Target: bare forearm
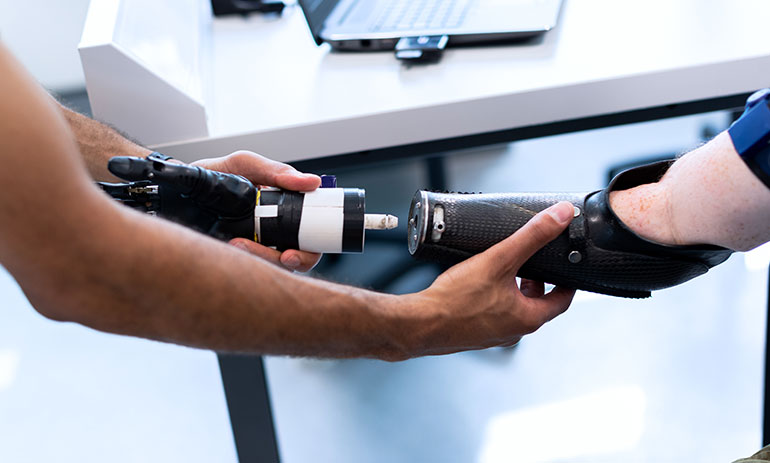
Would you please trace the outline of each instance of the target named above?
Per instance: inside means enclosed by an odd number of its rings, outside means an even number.
[[[35,308],[50,319],[75,322],[103,331],[223,351],[334,357],[358,356],[399,359],[412,355],[408,347],[405,317],[409,314],[405,298],[396,303],[395,297],[319,281],[291,273],[238,249],[158,218],[140,214],[112,202],[83,179],[85,187],[67,194],[56,186],[27,200],[25,208],[43,212],[22,220],[3,233],[0,259],[17,280]]]
[[[23,243],[24,255],[6,261],[35,308],[50,318],[76,322],[99,330],[224,351],[336,357],[358,356],[400,358],[405,356],[399,318],[393,310],[396,297],[319,281],[288,272],[237,249],[162,220],[119,209],[96,198],[81,200],[94,213],[72,226],[69,233],[61,235],[34,249],[32,243]],[[81,230],[98,229],[98,233],[87,237]],[[42,269],[39,261],[47,261]]]
[[[396,355],[398,350],[395,332],[397,326],[395,313],[391,313],[395,297],[323,282],[288,272],[234,248],[185,230],[163,224],[149,218],[142,218],[133,223],[126,235],[135,237],[130,247],[135,250],[122,256],[131,265],[141,266],[143,260],[133,251],[163,253],[162,261],[144,262],[144,269],[130,286],[144,287],[147,299],[141,302],[146,311],[142,318],[142,332],[124,333],[220,350],[281,354],[338,357],[361,356],[376,357]],[[136,292],[132,291],[112,310],[130,313],[136,302]],[[100,330],[120,332],[122,325],[119,316],[110,315]],[[185,282],[180,285],[168,285],[174,281]],[[165,277],[157,278],[159,272]]]
[[[0,89],[6,97],[0,102],[0,133],[4,166],[0,171],[0,183],[15,194],[0,196],[0,261],[15,277],[35,307],[45,315],[55,319],[75,321],[97,329],[213,349],[267,353],[346,356],[355,355],[380,356],[393,351],[389,338],[393,332],[386,310],[392,297],[315,281],[288,272],[237,249],[168,222],[136,213],[111,201],[92,184],[66,120],[50,98],[35,84],[0,45]]]
[[[770,191],[749,169],[736,153],[728,134],[723,132],[710,142],[687,154],[675,162],[659,182],[611,193],[611,202],[614,211],[628,226],[641,235],[654,241],[669,244],[713,244],[741,251],[749,250],[770,240]]]
[[[59,105],[62,112],[70,127],[77,141],[79,150],[92,177],[97,180],[104,181],[119,181],[107,169],[107,164],[110,158],[116,156],[147,156],[151,151],[132,142],[110,127]]]

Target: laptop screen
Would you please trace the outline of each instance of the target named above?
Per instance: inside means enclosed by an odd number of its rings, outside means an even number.
[[[320,45],[322,42],[320,35],[325,21],[332,10],[340,0],[300,0],[298,1],[303,11],[316,43]]]

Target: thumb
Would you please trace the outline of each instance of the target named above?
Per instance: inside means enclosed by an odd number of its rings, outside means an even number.
[[[291,166],[248,151],[240,151],[227,156],[228,169],[233,173],[242,175],[257,185],[272,186],[295,191],[312,191],[320,185],[320,177],[312,174],[304,174],[298,171]]]
[[[501,268],[505,273],[516,272],[532,255],[559,235],[570,223],[574,214],[574,207],[570,202],[562,201],[542,211],[536,215],[510,237],[490,248],[494,258],[501,262]]]
[[[318,176],[311,174],[303,174],[289,165],[269,159],[253,152],[241,150],[230,154],[222,158],[198,160],[194,164],[202,167],[243,176],[256,185],[271,186],[297,191],[311,191],[317,188],[321,182]]]
[[[301,173],[293,169],[274,174],[272,185],[283,189],[303,192],[312,191],[319,187],[320,183],[320,179],[317,175]]]

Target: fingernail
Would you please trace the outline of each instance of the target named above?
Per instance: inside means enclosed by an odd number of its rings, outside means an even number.
[[[235,243],[234,242],[233,246],[239,249],[244,251],[248,251],[248,248],[243,243],[239,242]]]
[[[288,268],[294,270],[298,268],[299,267],[301,263],[300,259],[296,256],[293,256],[286,260],[287,261],[283,264]]]
[[[558,223],[563,224],[568,223],[574,216],[574,207],[571,203],[566,201],[563,201],[548,208],[547,211]]]

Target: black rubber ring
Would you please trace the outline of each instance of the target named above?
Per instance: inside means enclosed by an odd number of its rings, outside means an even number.
[[[344,189],[343,216],[342,252],[359,253],[363,251],[364,241],[365,200],[365,195],[364,190],[358,189]]]
[[[291,191],[283,191],[278,206],[278,224],[279,232],[277,238],[277,250],[284,251],[288,249],[299,249],[298,238],[304,200],[304,194]]]

